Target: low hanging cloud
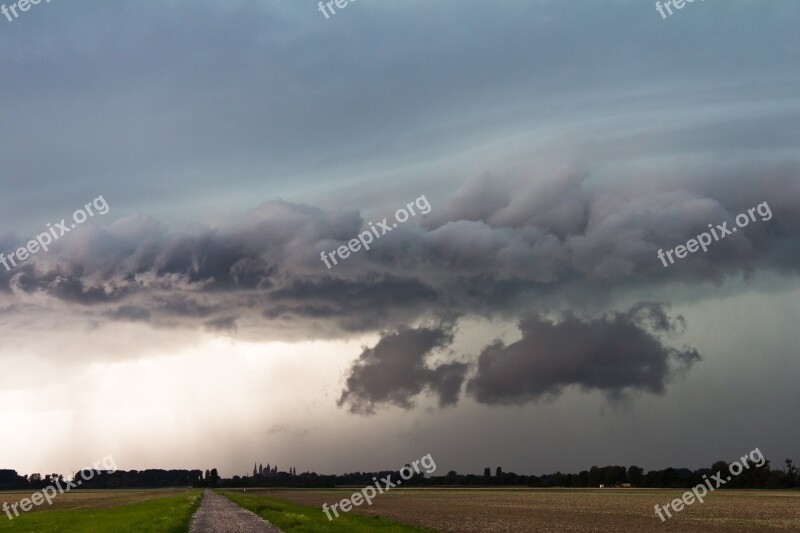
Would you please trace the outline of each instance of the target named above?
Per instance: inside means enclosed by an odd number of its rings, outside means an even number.
[[[485,348],[477,360],[477,374],[467,384],[467,392],[482,404],[520,404],[536,401],[547,395],[557,395],[570,386],[600,391],[612,398],[618,398],[627,391],[641,391],[658,394],[664,393],[668,382],[676,374],[689,368],[701,358],[692,347],[681,350],[665,345],[660,336],[678,332],[684,323],[682,317],[670,318],[662,304],[642,303],[625,312],[614,313],[593,319],[583,319],[568,313],[557,323],[538,316],[529,317],[520,322],[521,340],[507,345],[497,342]]]
[[[498,341],[484,348],[473,364],[449,363],[431,369],[424,361],[433,350],[447,347],[454,340],[448,329],[433,328],[407,329],[384,335],[374,348],[366,348],[352,367],[339,403],[355,413],[373,414],[378,407],[393,405],[408,409],[414,406],[414,398],[430,390],[438,395],[440,406],[456,404],[470,365],[475,373],[467,383],[466,392],[480,403],[490,405],[522,404],[537,401],[546,396],[556,396],[569,387],[601,391],[614,401],[633,391],[663,394],[669,381],[687,370],[701,358],[693,348],[676,349],[665,344],[663,338],[676,336],[684,330],[684,319],[680,316],[671,318],[665,305],[645,302],[623,311],[584,320],[569,313],[556,323],[535,315],[520,321],[521,339],[508,345]]]
[[[345,390],[338,401],[340,407],[346,405],[352,413],[373,414],[378,406],[393,405],[408,409],[414,406],[413,398],[428,389],[436,394],[441,407],[456,404],[468,366],[460,362],[444,363],[432,369],[425,361],[431,353],[452,344],[453,337],[448,328],[438,327],[429,328],[423,327],[416,329],[403,329],[383,336],[373,348],[365,348],[350,371]]]

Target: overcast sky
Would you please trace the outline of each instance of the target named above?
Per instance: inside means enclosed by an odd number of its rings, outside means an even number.
[[[800,83],[798,3],[745,0],[694,2],[665,20],[648,0],[546,0],[358,0],[326,19],[312,0],[140,1],[77,0],[40,3],[10,22],[0,15],[0,251],[7,256],[101,195],[108,207],[8,271],[0,264],[0,467],[24,472],[67,472],[111,454],[121,469],[218,467],[224,476],[248,473],[254,461],[327,473],[395,468],[431,452],[440,470],[479,473],[486,465],[520,473],[574,472],[605,464],[700,467],[759,448],[776,464],[799,455],[797,326],[800,321]],[[337,249],[411,202],[418,214],[328,269],[319,254]],[[666,267],[657,256],[756,207],[747,226]]]

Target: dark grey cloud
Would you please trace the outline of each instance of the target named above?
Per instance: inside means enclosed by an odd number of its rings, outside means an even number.
[[[598,318],[583,319],[569,313],[556,322],[535,315],[519,322],[523,338],[506,346],[498,341],[484,349],[478,358],[477,373],[467,384],[467,392],[483,404],[520,404],[537,400],[548,395],[557,395],[570,386],[601,391],[615,399],[629,391],[663,393],[669,380],[678,372],[688,369],[701,358],[698,352],[690,348],[678,349],[665,345],[660,336],[674,332],[682,326],[682,318],[671,319],[662,305],[644,302],[625,312],[614,313]]]
[[[263,314],[267,320],[286,319],[292,320],[308,318],[334,322],[345,332],[374,331],[386,325],[392,316],[396,320],[403,316],[410,321],[414,312],[423,312],[427,308],[437,307],[438,293],[430,286],[425,284],[424,280],[407,279],[391,274],[379,274],[375,273],[355,280],[340,279],[326,276],[321,279],[298,280],[270,293],[270,304]]]
[[[220,332],[231,334],[235,334],[238,330],[235,317],[221,317],[209,321],[205,323],[206,329],[211,331]]]
[[[605,179],[581,171],[533,178],[477,179],[449,197],[434,201],[431,214],[412,219],[328,271],[319,258],[321,250],[332,251],[357,235],[369,220],[356,210],[336,211],[280,201],[267,202],[235,224],[213,228],[197,226],[180,233],[139,215],[123,218],[106,227],[82,227],[14,271],[0,270],[0,293],[36,299],[36,306],[72,306],[90,317],[111,316],[173,327],[204,327],[208,324],[236,322],[238,331],[256,332],[271,324],[300,335],[312,328],[319,336],[346,336],[352,333],[399,328],[427,318],[454,320],[469,313],[513,317],[528,311],[547,312],[560,307],[549,297],[566,287],[584,291],[587,300],[605,301],[622,288],[648,288],[675,281],[701,283],[764,272],[797,273],[800,268],[800,186],[800,164],[790,161],[780,165],[754,165],[734,171],[711,171],[680,179],[629,177]],[[685,243],[715,224],[729,222],[739,213],[767,201],[772,217],[755,223],[664,269],[656,253]]]
[[[451,331],[445,327],[422,327],[415,329],[404,328],[396,332],[385,334],[373,348],[365,348],[350,370],[345,389],[338,401],[338,406],[346,406],[353,413],[373,414],[378,406],[393,405],[408,409],[414,406],[413,399],[422,392],[428,390],[436,394],[442,407],[457,403],[459,394],[468,366],[459,362],[443,363],[432,369],[425,360],[435,351],[447,347],[453,340]]]
[[[114,320],[133,322],[149,322],[151,317],[150,311],[144,308],[134,306],[124,305],[110,311],[105,315]]]
[[[534,314],[520,321],[521,340],[506,345],[497,341],[484,348],[474,362],[443,363],[432,369],[426,362],[433,351],[446,349],[454,340],[449,328],[404,329],[383,335],[374,347],[364,349],[350,369],[345,388],[338,403],[355,413],[372,414],[379,408],[393,405],[408,409],[414,406],[414,399],[427,391],[437,394],[441,407],[456,404],[470,367],[474,367],[474,375],[467,383],[467,393],[481,403],[491,405],[522,404],[556,396],[569,387],[602,391],[609,399],[618,400],[631,392],[664,393],[669,382],[692,367],[701,358],[697,350],[687,347],[680,349],[669,346],[666,342],[682,334],[686,324],[682,316],[671,317],[665,304],[642,302],[625,311],[583,319],[569,312],[555,322]]]

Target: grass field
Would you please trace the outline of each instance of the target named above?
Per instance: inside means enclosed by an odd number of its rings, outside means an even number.
[[[380,516],[420,526],[453,533],[501,532],[516,533],[541,532],[647,532],[652,531],[715,532],[800,531],[800,491],[715,491],[702,504],[694,503],[664,523],[654,513],[656,503],[663,505],[680,496],[685,490],[638,489],[394,489],[374,499],[372,507],[359,506],[356,512],[366,516]],[[354,490],[337,489],[333,490],[288,490],[263,492],[280,499],[312,506],[318,515],[325,518],[320,508],[323,503],[334,503],[350,495]],[[286,533],[307,530],[299,529],[285,529]]]
[[[43,505],[10,521],[5,514],[0,515],[0,531],[48,533],[157,533],[185,533],[188,529],[190,519],[200,500],[201,490],[178,490],[102,491],[72,491],[55,497],[52,506]],[[31,496],[30,492],[0,492],[0,502],[14,503]]]
[[[240,491],[218,491],[223,495],[243,507],[250,510],[274,524],[287,533],[367,533],[371,532],[386,533],[424,533],[432,530],[405,524],[399,523],[376,516],[371,517],[350,513],[330,521],[320,509],[277,499],[269,496],[265,491],[248,489],[247,494]]]

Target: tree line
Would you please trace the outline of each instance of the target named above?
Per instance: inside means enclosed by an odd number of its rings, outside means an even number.
[[[601,487],[682,488],[690,488],[703,482],[704,476],[710,477],[718,472],[728,473],[730,465],[724,461],[717,461],[708,468],[693,470],[686,468],[668,468],[645,472],[643,468],[636,466],[594,466],[578,473],[556,473],[537,476],[505,472],[498,466],[492,475],[492,468],[485,468],[483,475],[459,474],[455,471],[449,471],[446,475],[426,477],[416,474],[403,482],[403,486],[499,486],[584,488]],[[345,485],[354,486],[372,484],[374,479],[385,478],[388,474],[393,481],[400,478],[398,470],[375,472],[357,472],[338,475],[322,475],[312,472],[297,474],[280,472],[270,477],[260,476],[234,476],[220,481],[220,487],[274,487],[321,488]],[[800,474],[797,467],[791,459],[786,459],[782,469],[773,469],[767,459],[761,467],[751,465],[725,484],[723,488],[779,489],[800,488]]]
[[[600,487],[690,488],[703,482],[703,476],[709,477],[718,472],[729,472],[729,463],[719,460],[709,467],[692,470],[685,468],[669,468],[646,472],[638,466],[594,466],[577,474],[560,472],[539,476],[505,472],[498,466],[493,473],[489,467],[484,470],[483,475],[462,474],[450,470],[446,475],[425,477],[421,474],[415,474],[403,481],[403,486],[500,486],[581,488]],[[230,478],[220,478],[217,469],[204,470],[164,470],[156,469],[107,472],[93,471],[91,477],[87,474],[81,479],[79,471],[65,479],[82,480],[79,489],[117,489],[183,487],[271,487],[326,488],[344,485],[366,485],[388,476],[393,480],[400,479],[399,471],[357,472],[334,475],[321,475],[314,472],[297,473],[292,467],[291,472],[273,472],[268,475],[256,472],[253,476],[234,476]],[[782,469],[773,469],[767,460],[760,468],[752,465],[734,477],[721,488],[778,489],[800,488],[800,474],[792,459],[786,459]],[[40,490],[66,478],[60,474],[35,474],[21,476],[14,470],[0,470],[0,490]]]
[[[56,473],[43,475],[37,473],[23,476],[18,474],[15,470],[0,470],[0,490],[40,490],[58,483],[64,486],[65,480],[74,481],[81,480],[81,485],[71,490],[86,489],[127,489],[193,486],[199,486],[210,479],[210,472],[206,470],[206,475],[200,470],[173,470],[150,469],[139,471],[135,470],[110,472],[106,471],[90,470],[78,471],[71,475],[65,476]]]

